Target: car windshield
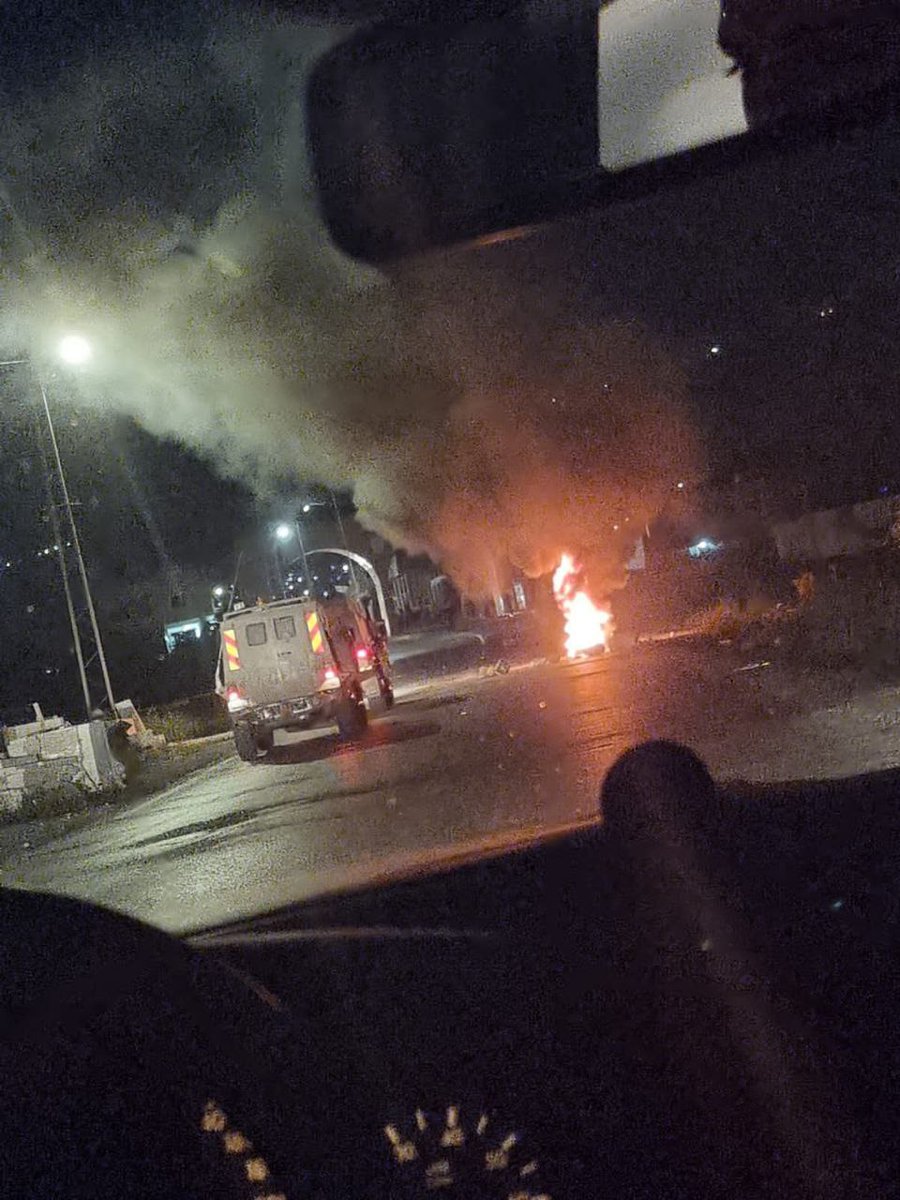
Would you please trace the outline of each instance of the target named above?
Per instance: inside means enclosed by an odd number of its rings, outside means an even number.
[[[109,6],[91,2],[8,16],[0,52],[3,276],[0,384],[3,640],[0,865],[3,883],[94,899],[172,930],[194,929],[596,820],[603,773],[624,749],[652,736],[688,743],[723,781],[838,779],[895,765],[900,525],[896,198],[900,145],[892,119],[825,144],[750,159],[728,170],[475,248],[435,252],[381,272],[347,259],[331,244],[317,212],[304,128],[303,87],[312,64],[343,32],[250,6]]]

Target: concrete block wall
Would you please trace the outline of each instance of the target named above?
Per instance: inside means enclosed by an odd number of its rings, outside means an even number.
[[[77,757],[79,751],[78,726],[64,726],[45,731],[19,733],[20,729],[33,730],[33,726],[8,728],[6,736],[8,756],[13,759],[26,758],[36,758],[42,760],[70,757]]]
[[[104,721],[95,721],[73,726],[66,723],[60,718],[49,718],[24,725],[6,727],[3,732],[5,752],[0,754],[0,814],[14,814],[22,807],[28,795],[71,785],[90,791],[95,791],[121,783],[124,773],[122,767],[112,756],[109,749]]]

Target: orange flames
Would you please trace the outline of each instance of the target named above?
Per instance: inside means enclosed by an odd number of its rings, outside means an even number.
[[[565,618],[565,647],[568,657],[572,658],[588,651],[606,647],[610,630],[611,613],[598,607],[580,585],[582,568],[570,554],[564,553],[553,575],[552,585],[555,598]]]

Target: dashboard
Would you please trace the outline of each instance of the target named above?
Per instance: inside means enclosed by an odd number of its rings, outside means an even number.
[[[823,789],[817,804],[798,806],[789,793],[727,796],[688,815],[683,836],[641,846],[633,828],[597,827],[454,870],[316,903],[177,942],[122,917],[57,897],[0,892],[3,954],[1,1069],[17,1102],[4,1121],[4,1195],[327,1197],[589,1197],[885,1195],[896,1174],[897,982],[896,821],[892,779],[877,797],[850,783]]]

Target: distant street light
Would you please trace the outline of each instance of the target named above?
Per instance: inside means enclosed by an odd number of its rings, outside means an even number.
[[[284,541],[288,540],[292,534],[292,529],[287,523],[281,523],[275,527],[275,535],[279,540]]]

